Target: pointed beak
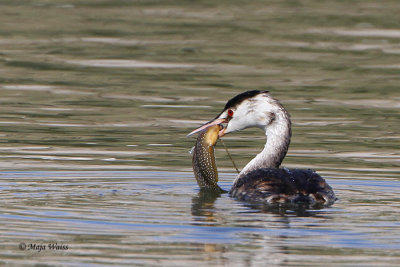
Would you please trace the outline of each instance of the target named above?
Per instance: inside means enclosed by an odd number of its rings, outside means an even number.
[[[205,129],[211,126],[220,124],[228,122],[228,121],[229,120],[225,119],[218,118],[214,120],[205,124],[189,133],[187,136],[188,137],[194,134],[204,130]],[[219,137],[223,137],[221,136],[225,135],[225,128],[223,128],[219,133]]]

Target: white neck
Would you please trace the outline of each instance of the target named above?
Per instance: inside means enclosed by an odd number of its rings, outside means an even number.
[[[260,153],[247,164],[239,174],[236,180],[244,176],[248,173],[254,170],[262,168],[278,168],[283,160],[287,152],[290,143],[291,133],[291,122],[288,114],[283,108],[277,113],[273,122],[269,125],[265,127],[265,133],[267,137],[267,141],[264,148],[262,152]]]

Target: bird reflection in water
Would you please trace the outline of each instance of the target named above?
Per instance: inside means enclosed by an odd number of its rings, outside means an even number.
[[[277,203],[269,204],[257,202],[252,203],[246,202],[242,202],[242,205],[250,209],[252,213],[271,213],[280,216],[281,218],[293,216],[300,217],[310,217],[319,216],[324,213],[324,204],[312,205],[305,203],[291,204],[293,203]],[[195,220],[201,222],[205,223],[209,222],[211,226],[217,222],[219,217],[217,208],[215,206],[215,202],[220,198],[226,196],[226,193],[217,192],[213,190],[201,189],[192,199],[192,203],[191,212]]]

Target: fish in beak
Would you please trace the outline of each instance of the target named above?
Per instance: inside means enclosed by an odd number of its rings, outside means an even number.
[[[208,127],[228,122],[228,119],[224,118],[217,118],[205,124],[189,133],[187,136],[188,137],[194,134],[202,131],[208,128]],[[221,137],[225,135],[225,130],[227,129],[222,127],[218,134],[220,138]]]

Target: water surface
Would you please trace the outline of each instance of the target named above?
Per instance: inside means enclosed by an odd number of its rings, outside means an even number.
[[[0,264],[7,265],[62,264],[66,266],[210,266],[321,266],[397,266],[400,259],[400,194],[399,112],[400,8],[397,1],[255,1],[245,4],[239,1],[68,1],[2,1],[0,5],[0,184],[2,198],[0,208],[1,241]],[[292,143],[283,165],[287,167],[312,168],[326,178],[340,200],[331,207],[317,210],[256,207],[235,201],[226,195],[214,196],[200,194],[192,172],[189,151],[196,139],[185,137],[191,130],[216,116],[230,97],[249,89],[269,90],[291,113],[293,124]],[[240,169],[263,147],[266,138],[260,130],[249,129],[225,137],[225,141]],[[218,143],[216,152],[222,188],[228,190],[236,175],[222,145]],[[56,243],[59,249],[50,249],[47,245]]]

